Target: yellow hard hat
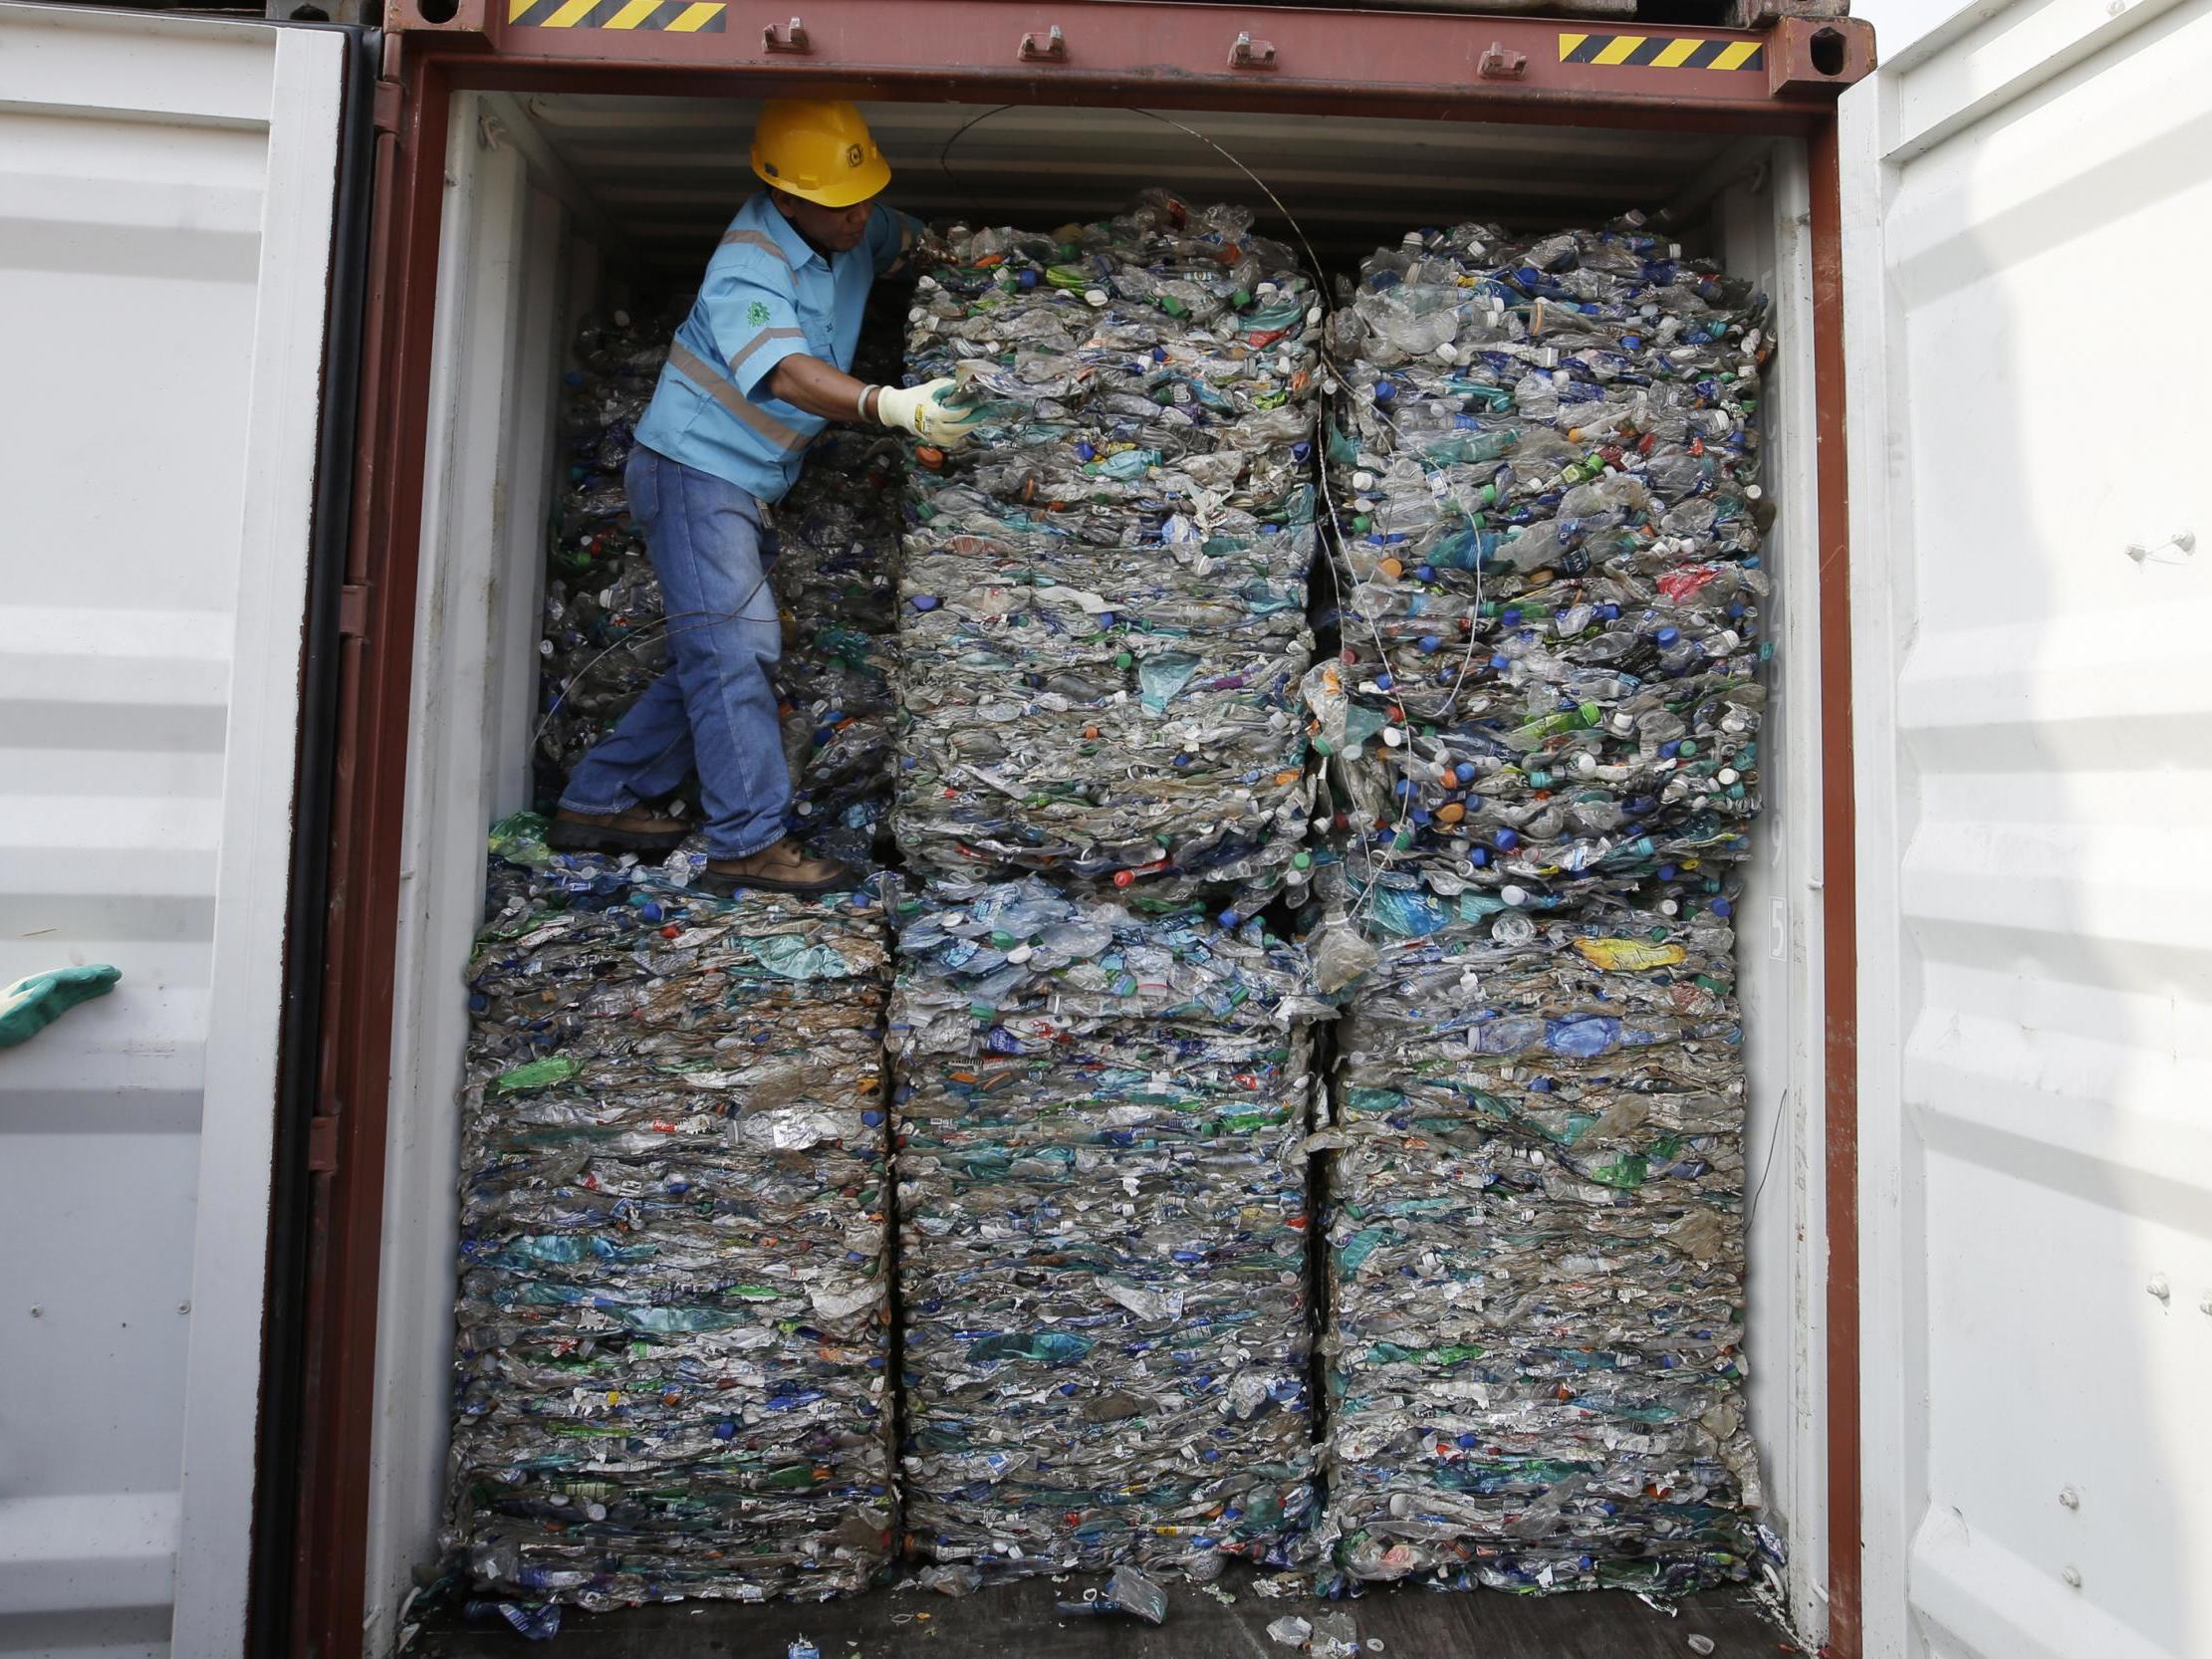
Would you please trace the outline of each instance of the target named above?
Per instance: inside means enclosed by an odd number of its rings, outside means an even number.
[[[765,103],[756,123],[750,161],[754,172],[768,184],[820,205],[837,208],[854,205],[880,192],[890,180],[890,170],[858,108],[848,101],[774,100]]]

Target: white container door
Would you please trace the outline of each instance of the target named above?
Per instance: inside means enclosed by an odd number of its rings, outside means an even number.
[[[1972,8],[1843,100],[1858,845],[1865,1652],[1880,1659],[2205,1659],[2212,1646],[2212,2],[2019,0]]]
[[[0,1226],[8,1261],[0,1304],[0,1651],[226,1656],[242,1651],[299,677],[344,44],[333,32],[0,4],[0,982],[72,964],[113,963],[121,985],[0,1056]]]

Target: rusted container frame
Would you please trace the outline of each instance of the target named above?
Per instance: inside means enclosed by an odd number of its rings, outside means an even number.
[[[826,93],[1029,103],[1129,102],[1178,108],[1256,99],[1272,110],[1501,119],[1641,125],[1701,113],[1734,129],[1767,131],[1794,115],[1808,131],[1831,109],[1836,92],[1871,68],[1872,32],[1862,21],[1784,18],[1765,31],[1643,26],[1628,22],[1178,3],[1174,0],[820,0],[789,17],[711,0],[386,0],[385,27],[416,45],[436,44],[480,55],[466,86],[531,91],[610,90],[608,76],[622,71],[698,72],[655,82],[657,93],[760,91],[747,74]]]
[[[1830,1648],[1836,1659],[1860,1655],[1853,844],[1840,186],[1833,95],[1872,66],[1866,26],[1786,19],[1764,37],[1767,76],[1571,63],[1560,38],[1589,26],[1515,18],[1118,3],[1097,0],[1038,7],[993,0],[837,0],[807,18],[808,54],[773,52],[733,29],[676,42],[599,28],[549,43],[502,20],[470,31],[486,0],[459,0],[452,26],[408,22],[387,34],[375,97],[377,134],[357,479],[340,623],[340,688],[319,1114],[331,1120],[311,1170],[278,1174],[309,1181],[313,1208],[304,1365],[307,1393],[290,1583],[254,1585],[256,1632],[270,1651],[349,1659],[361,1641],[401,831],[444,155],[450,95],[459,89],[740,96],[795,89],[879,98],[1046,104],[1112,103],[1623,127],[1665,126],[1806,137],[1811,161],[1821,643],[1827,1144]],[[1021,65],[1018,40],[1058,21],[1067,62]],[[1270,67],[1233,68],[1228,50],[1240,32],[1274,47]],[[873,38],[847,34],[866,19],[883,26]],[[1645,32],[1719,38],[1718,31]]]

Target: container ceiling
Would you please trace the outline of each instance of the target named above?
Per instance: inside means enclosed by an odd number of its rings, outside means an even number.
[[[1261,210],[1265,230],[1286,236],[1282,217],[1236,161],[1267,182],[1329,264],[1346,265],[1412,226],[1473,218],[1529,225],[1596,221],[1626,208],[1663,206],[1714,165],[1733,140],[1706,133],[1178,111],[1156,118],[1138,110],[937,104],[869,104],[864,110],[894,172],[889,198],[925,219],[1051,226],[1115,213],[1146,184],[1167,184],[1198,200],[1236,200]],[[546,94],[521,101],[537,129],[607,221],[603,229],[640,265],[692,275],[755,180],[747,163],[755,101]]]

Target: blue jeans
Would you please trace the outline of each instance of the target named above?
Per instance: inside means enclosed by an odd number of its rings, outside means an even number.
[[[672,664],[574,771],[559,805],[575,813],[616,814],[673,792],[695,767],[700,779],[710,856],[741,858],[779,841],[792,795],[770,669],[780,656],[781,630],[767,579],[761,506],[750,492],[668,458],[640,444],[634,448],[623,476],[632,512],[661,585]]]

